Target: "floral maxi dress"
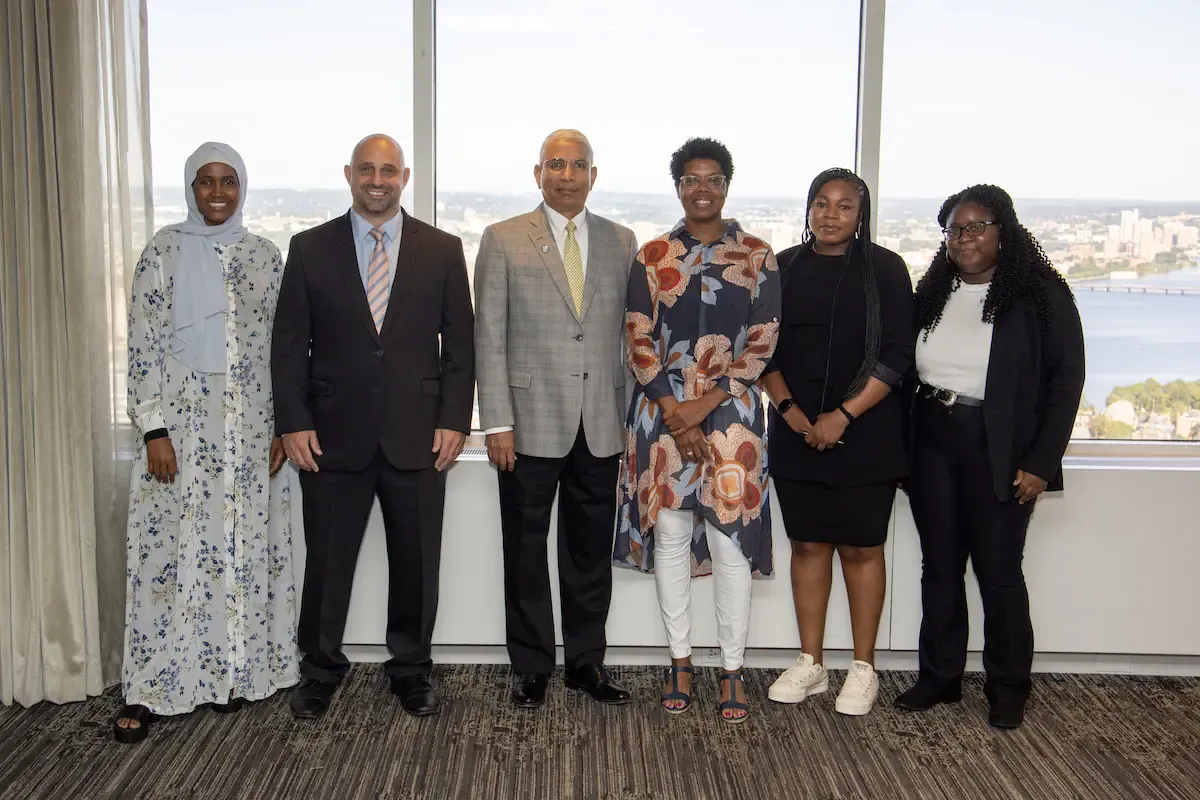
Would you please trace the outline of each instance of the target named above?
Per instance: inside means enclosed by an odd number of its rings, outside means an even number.
[[[252,233],[233,246],[216,246],[225,273],[227,373],[199,373],[171,355],[173,279],[180,264],[180,233],[163,230],[150,241],[135,268],[129,324],[129,409],[138,437],[131,487],[127,537],[127,592],[123,685],[127,703],[144,705],[159,715],[184,714],[205,703],[223,704],[234,698],[258,700],[299,681],[288,479],[286,471],[269,477],[269,452],[274,433],[270,370],[271,331],[283,266],[277,247]],[[176,454],[178,473],[173,483],[161,483],[147,474],[147,456],[141,435],[165,427]]]
[[[705,245],[690,235],[682,221],[668,234],[645,244],[630,272],[625,323],[626,356],[637,381],[627,419],[624,461],[620,482],[620,508],[613,562],[649,572],[653,567],[653,529],[660,509],[690,509],[696,517],[692,548],[694,575],[711,574],[711,560],[703,531],[705,520],[730,537],[749,561],[752,573],[765,576],[772,573],[771,531],[766,479],[765,416],[757,381],[774,352],[778,332],[781,297],[780,277],[774,254],[765,242],[744,232],[732,219],[720,241]],[[671,394],[680,402],[699,398],[715,386],[731,394],[700,426],[712,453],[705,464],[683,461],[655,400]]]

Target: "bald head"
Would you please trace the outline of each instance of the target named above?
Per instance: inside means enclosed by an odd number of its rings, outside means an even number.
[[[410,176],[410,170],[406,167],[402,149],[392,137],[384,134],[373,134],[361,140],[353,150],[350,164],[345,167],[345,176],[353,194],[353,207],[363,218],[374,225],[382,224],[398,213],[401,196]]]
[[[361,157],[363,150],[369,148],[381,148],[385,150],[389,148],[394,151],[391,155],[396,162],[402,167],[404,166],[404,155],[401,147],[396,140],[387,134],[375,133],[365,137],[355,145],[350,161],[351,166],[355,165]]]

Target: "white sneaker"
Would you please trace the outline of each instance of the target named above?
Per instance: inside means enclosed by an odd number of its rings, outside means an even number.
[[[879,683],[875,670],[870,664],[855,659],[848,670],[846,679],[835,703],[836,712],[846,715],[861,716],[870,712],[877,697],[879,689]]]
[[[776,702],[793,704],[798,703],[811,696],[826,692],[828,688],[828,676],[825,667],[814,663],[812,656],[802,653],[793,666],[784,671],[771,686],[768,692],[769,699]]]

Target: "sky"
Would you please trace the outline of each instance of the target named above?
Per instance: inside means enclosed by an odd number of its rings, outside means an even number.
[[[859,6],[849,0],[745,0],[440,0],[437,15],[437,181],[441,190],[511,192],[535,190],[531,173],[542,138],[555,127],[578,127],[595,145],[599,190],[670,193],[669,156],[688,136],[714,136],[731,148],[736,169],[731,191],[748,196],[803,196],[813,175],[830,166],[854,166]],[[1200,53],[1192,40],[1200,25],[1200,4],[1185,0],[1008,0],[1003,4],[967,4],[945,0],[887,0],[879,197],[943,197],[973,182],[997,183],[1019,198],[1200,200],[1199,93]],[[152,154],[155,185],[181,186],[183,161],[199,143],[211,139],[231,143],[246,160],[252,188],[339,188],[350,149],[365,134],[383,130],[412,152],[412,0],[148,0]]]

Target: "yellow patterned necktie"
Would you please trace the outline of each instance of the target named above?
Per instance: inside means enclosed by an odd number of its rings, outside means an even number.
[[[575,237],[576,226],[574,220],[569,220],[566,226],[566,240],[563,255],[563,261],[577,315],[582,316],[584,278],[582,261],[580,249]]]

